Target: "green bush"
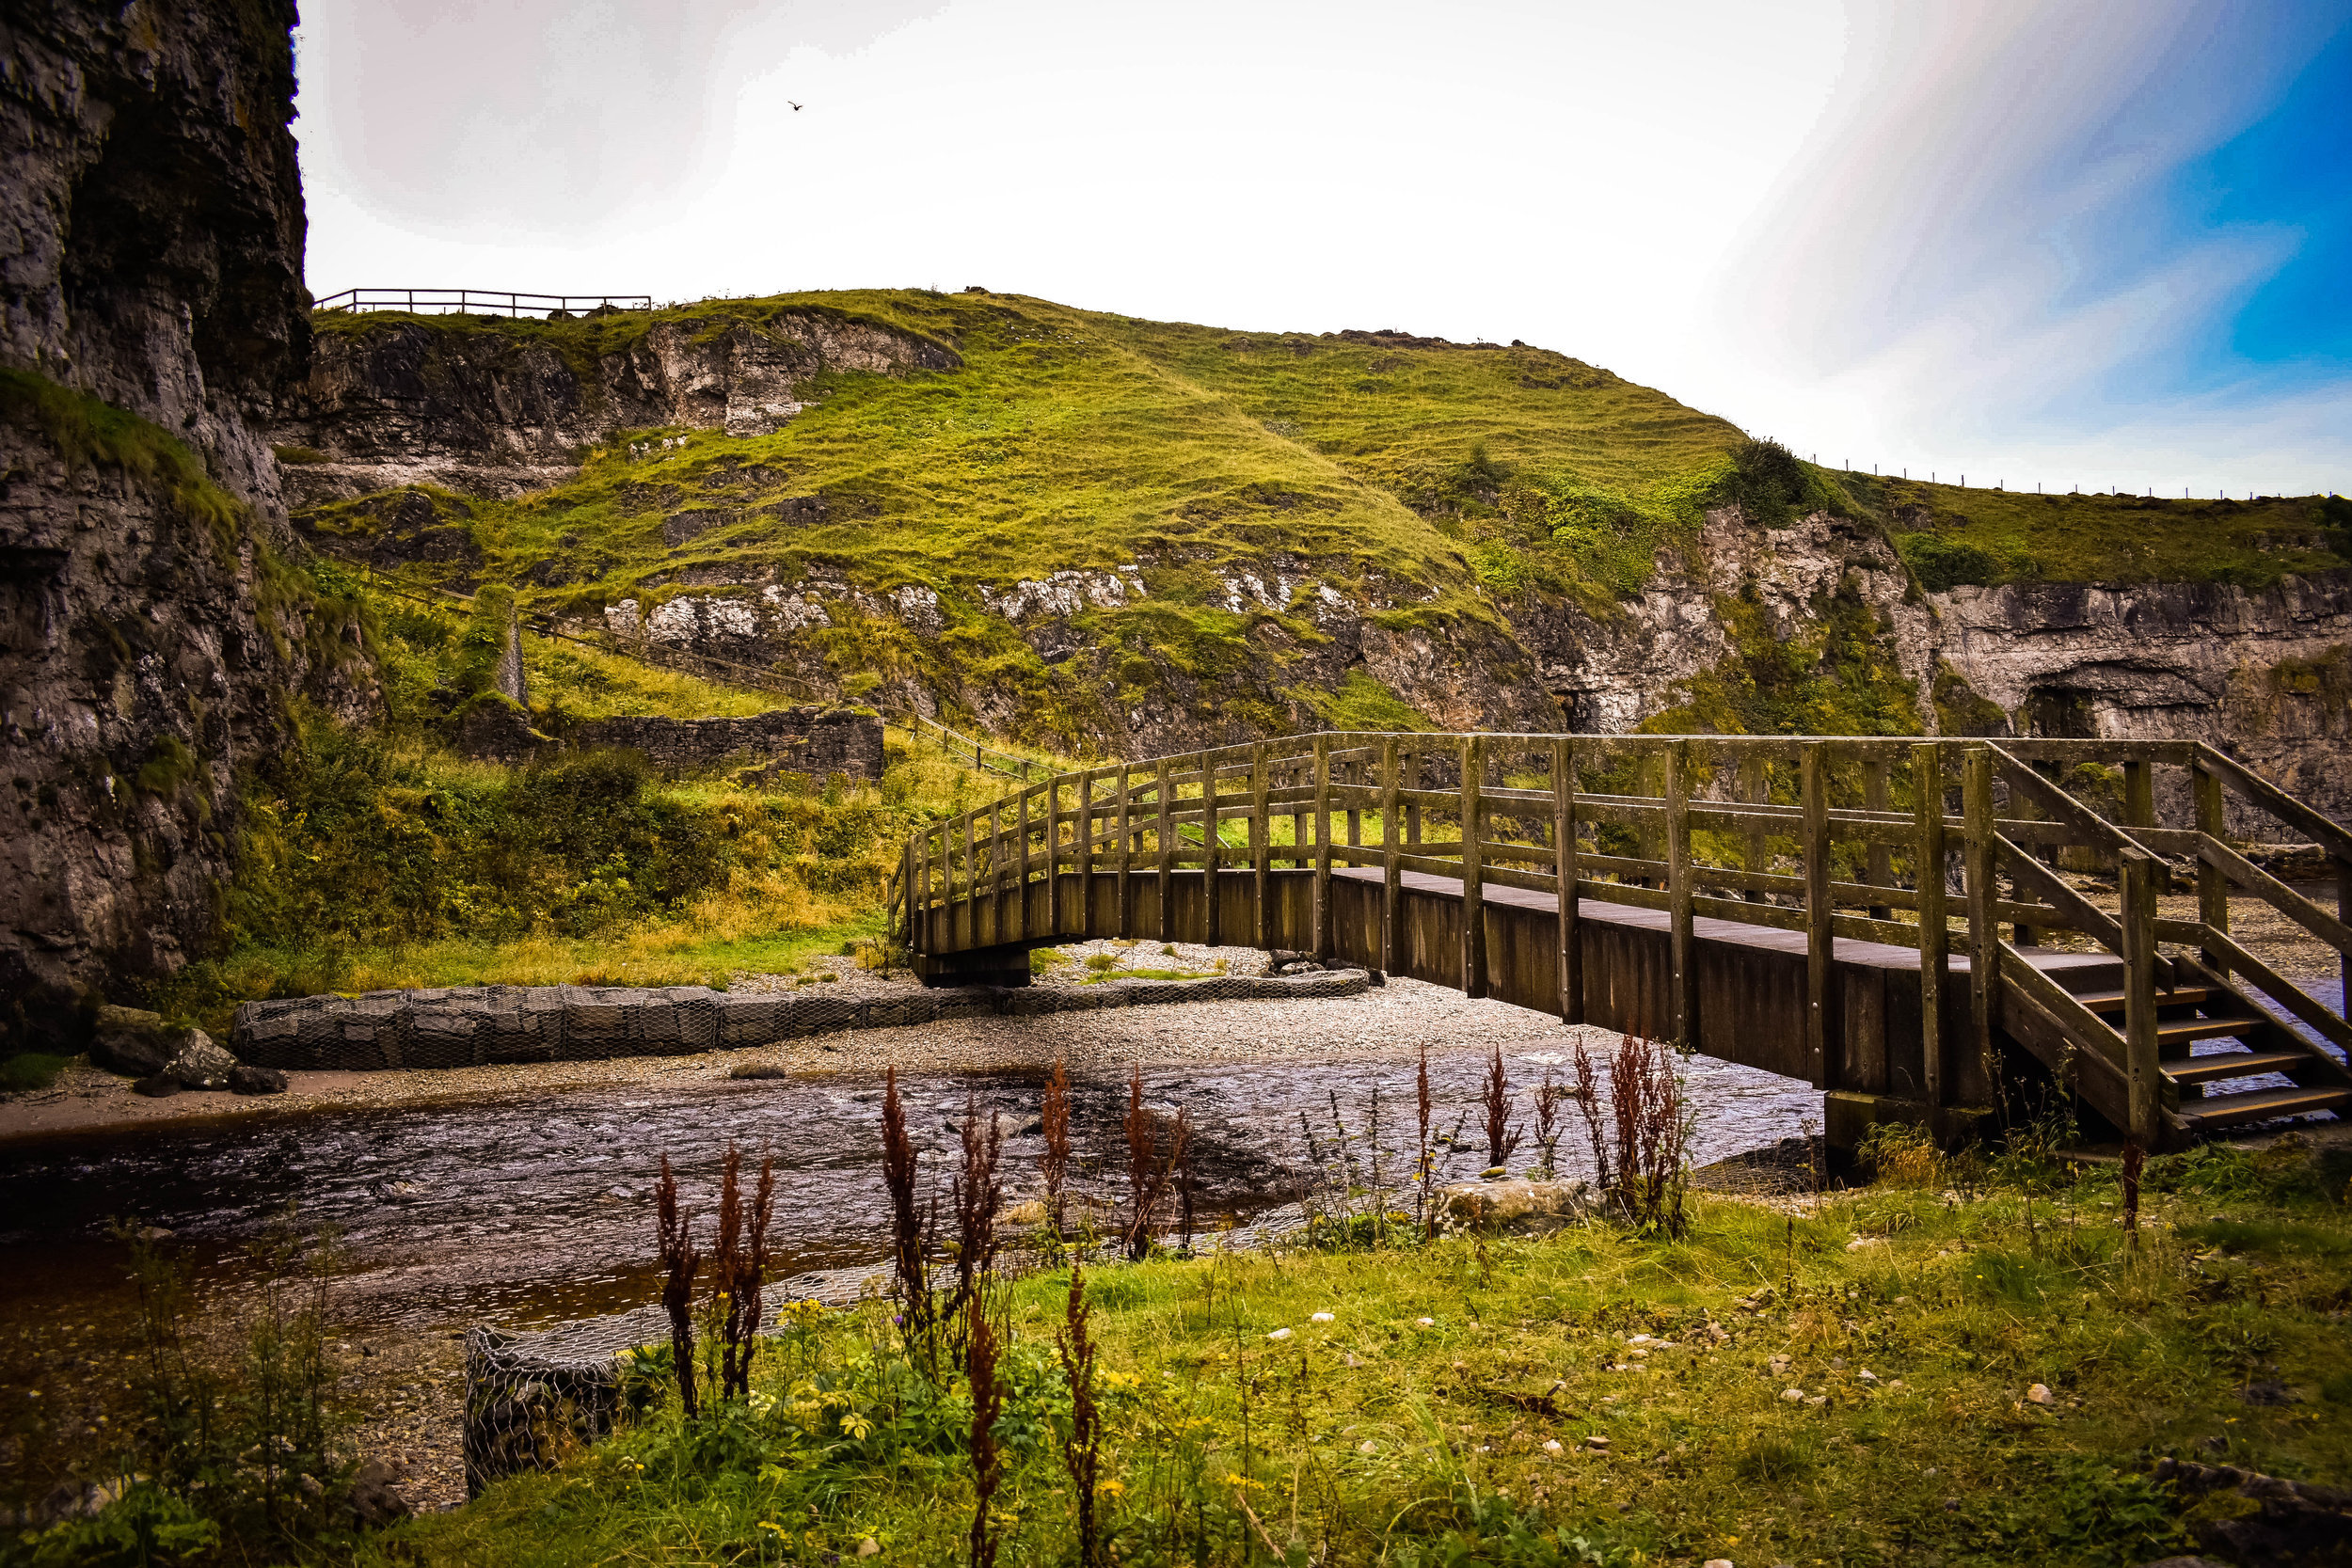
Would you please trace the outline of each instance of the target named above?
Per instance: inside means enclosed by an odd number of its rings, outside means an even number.
[[[1923,589],[1931,593],[1945,592],[1961,585],[1990,585],[2002,579],[2001,564],[1993,555],[1971,544],[1950,540],[1932,533],[1915,532],[1899,535],[1897,541],[1898,551]]]
[[[0,1060],[0,1092],[19,1093],[49,1088],[67,1065],[68,1057],[41,1053],[24,1053]]]

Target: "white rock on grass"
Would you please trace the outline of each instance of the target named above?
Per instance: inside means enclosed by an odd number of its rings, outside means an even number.
[[[1321,1323],[1327,1323],[1334,1321],[1334,1314],[1327,1311],[1318,1311],[1311,1315],[1311,1322]]]
[[[1265,1336],[1269,1340],[1278,1341],[1288,1339],[1293,1334],[1293,1330],[1287,1327],[1283,1327],[1270,1332]]]
[[[2045,1384],[2036,1383],[2031,1386],[2026,1395],[2026,1402],[2041,1406],[2049,1406],[2055,1403],[2055,1396]]]
[[[1804,1402],[1805,1396],[1802,1388],[1790,1387],[1784,1390],[1781,1396],[1782,1401],[1793,1404],[1798,1404]]]

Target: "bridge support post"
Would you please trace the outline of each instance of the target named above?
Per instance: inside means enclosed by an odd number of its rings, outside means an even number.
[[[1949,977],[1948,933],[1947,915],[1944,788],[1939,748],[1931,742],[1913,748],[1913,777],[1915,795],[1915,878],[1919,908],[1919,927],[1923,1094],[1931,1111],[1946,1104],[1947,1085],[1944,996]]]
[[[1059,874],[1062,862],[1060,800],[1064,775],[1055,774],[1049,777],[1044,795],[1046,808],[1045,828],[1046,930],[1049,935],[1061,935],[1060,883]]]
[[[1762,806],[1770,803],[1768,762],[1761,752],[1751,752],[1742,756],[1740,765],[1740,783],[1742,799],[1746,803]],[[1770,871],[1771,861],[1767,831],[1760,818],[1756,818],[1746,833],[1744,858],[1746,870],[1752,874]],[[1770,895],[1761,888],[1750,887],[1743,892],[1746,902],[1767,902]]]
[[[1133,917],[1132,867],[1134,842],[1131,816],[1131,776],[1129,764],[1121,762],[1118,770],[1116,890],[1117,911],[1115,928],[1118,937],[1130,940]]]
[[[1670,919],[1671,1014],[1674,1042],[1684,1053],[1697,1049],[1698,1002],[1693,930],[1693,909],[1690,857],[1688,794],[1691,755],[1689,742],[1674,742],[1663,752],[1667,876]]]
[[[968,811],[962,818],[964,877],[965,880],[964,919],[965,947],[977,947],[978,943],[979,875],[976,861],[974,833],[977,813]]]
[[[1554,815],[1553,826],[1558,919],[1558,952],[1557,984],[1562,1022],[1571,1025],[1584,1022],[1575,811],[1576,784],[1572,743],[1564,736],[1553,739],[1551,765]]]
[[[1994,915],[1997,894],[1994,879],[1994,828],[1992,758],[1988,748],[1974,745],[1963,752],[1964,871],[1970,934],[1970,981],[1973,1045],[1988,1095],[1998,1091],[1994,1043],[2000,943]]]
[[[2191,762],[2191,780],[2196,826],[2200,832],[2217,841],[2225,837],[2227,822],[2226,800],[2221,777],[2203,765],[2201,755]],[[2201,923],[2208,929],[2226,936],[2229,930],[2228,882],[2222,869],[2201,855],[2198,863],[2199,914]],[[2204,965],[2217,973],[2229,974],[2229,959],[2222,954],[2208,947],[2200,953]]]
[[[1832,1033],[1835,911],[1832,901],[1829,847],[1827,754],[1823,743],[1810,740],[1802,747],[1801,785],[1808,955],[1806,1036],[1809,1067],[1814,1086],[1827,1090],[1836,1086],[1829,1049]]]
[[[2156,866],[2153,858],[2138,851],[2119,854],[2120,913],[2125,962],[2125,1026],[2129,1136],[2143,1149],[2161,1148],[2159,1041],[2156,999]]]
[[[1092,922],[1092,884],[1094,869],[1092,792],[1097,774],[1095,769],[1086,769],[1077,774],[1077,782],[1073,835],[1078,879],[1078,911],[1074,933],[1082,938],[1091,933]]]
[[[1312,791],[1314,818],[1314,850],[1312,882],[1311,948],[1317,960],[1327,960],[1333,954],[1331,913],[1330,745],[1328,734],[1318,734],[1313,740]]]
[[[1202,753],[1202,782],[1204,860],[1203,873],[1205,942],[1209,945],[1218,945],[1221,941],[1220,899],[1221,843],[1215,752]]]
[[[1383,790],[1380,813],[1383,852],[1383,887],[1381,911],[1380,963],[1383,974],[1396,972],[1400,957],[1399,922],[1401,896],[1401,874],[1402,825],[1398,818],[1400,793],[1400,748],[1393,737],[1383,740],[1379,763]]]
[[[1259,742],[1252,749],[1250,765],[1251,814],[1250,824],[1254,915],[1254,946],[1266,951],[1273,945],[1270,877],[1271,858],[1270,749],[1267,743]]]
[[[1015,811],[1016,829],[1014,853],[1011,857],[1015,908],[1013,928],[1015,940],[1025,940],[1029,934],[1028,910],[1029,896],[1028,893],[1031,860],[1030,834],[1030,796],[1025,786],[1017,796]]]
[[[1172,780],[1173,774],[1170,758],[1158,758],[1156,772],[1156,823],[1155,830],[1159,940],[1165,943],[1175,940],[1172,911],[1174,861]]]
[[[1886,813],[1890,808],[1890,764],[1884,758],[1873,755],[1865,762],[1865,808],[1872,813]],[[1873,837],[1867,845],[1866,879],[1873,885],[1881,887],[1891,885],[1893,879],[1891,851],[1886,842]],[[1881,921],[1891,921],[1895,913],[1891,906],[1874,904],[1867,907],[1868,918]]]
[[[1483,739],[1473,735],[1461,742],[1461,847],[1463,858],[1462,898],[1462,990],[1467,997],[1483,998],[1488,994],[1487,958],[1483,901],[1483,780],[1485,751]]]

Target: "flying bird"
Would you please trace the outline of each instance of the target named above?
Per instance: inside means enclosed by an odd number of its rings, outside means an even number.
[[[796,112],[800,111],[803,106],[797,102],[787,101],[791,108]]]

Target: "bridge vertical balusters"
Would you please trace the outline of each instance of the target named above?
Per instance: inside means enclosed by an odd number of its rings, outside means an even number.
[[[2227,825],[2226,800],[2220,776],[2204,766],[2201,744],[2191,762],[2192,793],[2197,831],[2217,842],[2224,838]],[[2201,923],[2211,931],[2226,935],[2229,930],[2228,885],[2224,872],[2201,853],[2198,865],[2199,911]],[[2228,974],[2228,959],[2208,947],[2200,953],[2205,966],[2218,974]]]
[[[1408,852],[1417,852],[1422,842],[1422,806],[1414,800],[1406,806],[1406,843]],[[1418,793],[1421,787],[1422,748],[1415,746],[1406,751],[1405,758],[1405,789]]]
[[[1461,776],[1462,923],[1462,989],[1466,996],[1479,999],[1487,995],[1487,959],[1483,904],[1483,781],[1486,751],[1481,736],[1465,736],[1460,745]]]
[[[1557,982],[1561,1019],[1566,1024],[1581,1024],[1584,1016],[1580,923],[1581,916],[1575,807],[1576,783],[1572,742],[1561,736],[1552,742],[1553,830],[1557,888],[1558,937]]]
[[[1662,753],[1666,843],[1665,851],[1670,918],[1670,1012],[1674,1042],[1684,1051],[1695,1050],[1697,1043],[1697,1006],[1688,793],[1691,758],[1689,742],[1669,742]]]
[[[1874,753],[1867,758],[1865,765],[1865,809],[1874,813],[1884,813],[1890,810],[1890,763],[1885,757]],[[1893,884],[1891,847],[1883,841],[1873,837],[1867,845],[1866,879],[1872,886],[1884,887]],[[1870,919],[1891,922],[1895,914],[1891,905],[1872,904],[1867,908]]]
[[[1383,791],[1380,814],[1383,857],[1383,888],[1381,911],[1380,966],[1383,974],[1395,973],[1399,965],[1402,828],[1399,816],[1401,753],[1399,744],[1392,736],[1382,741],[1379,767]]]
[[[1751,750],[1742,754],[1740,764],[1739,779],[1741,799],[1747,803],[1761,806],[1770,804],[1768,760],[1761,751]],[[1770,871],[1771,862],[1767,829],[1762,818],[1754,818],[1745,835],[1745,869],[1752,874]],[[1745,890],[1743,896],[1749,902],[1766,902],[1770,895],[1765,889],[1752,887]]]
[[[1016,853],[1013,877],[1015,897],[1014,938],[1025,941],[1028,935],[1029,876],[1031,867],[1030,824],[1030,791],[1025,787],[1018,793],[1016,800]]]
[[[1129,940],[1132,936],[1132,866],[1134,846],[1131,813],[1131,772],[1129,764],[1123,761],[1120,764],[1117,777],[1118,790],[1116,820],[1118,846],[1116,864],[1116,899],[1118,907],[1115,927],[1118,937]]]
[[[1999,936],[1994,916],[1997,894],[1994,870],[1995,831],[1991,752],[1983,745],[1965,748],[1963,765],[1963,816],[1965,839],[1963,858],[1970,935],[1970,981],[1973,1043],[1988,1094],[1997,1088],[1993,1041],[1998,994]]]
[[[963,860],[966,884],[964,904],[965,947],[970,948],[978,946],[979,874],[975,856],[975,832],[977,813],[975,809],[963,815]]]
[[[2129,1136],[2143,1149],[2159,1147],[2161,1078],[2156,992],[2156,863],[2140,851],[2122,851],[2118,857],[2121,923],[2126,973],[2124,1034],[2126,1053]]]
[[[1091,934],[1094,868],[1093,790],[1099,770],[1090,768],[1078,773],[1073,832],[1078,881],[1078,900],[1075,934],[1083,938]]]
[[[986,854],[991,944],[1004,941],[1003,895],[1006,856],[1002,808],[1003,802],[1001,797],[990,803],[988,839]]]
[[[1060,886],[1060,868],[1062,862],[1060,799],[1065,775],[1057,773],[1048,777],[1044,796],[1046,809],[1045,831],[1046,930],[1048,935],[1057,936],[1061,934]]]
[[[1949,976],[1949,943],[1947,919],[1944,782],[1939,747],[1929,742],[1913,747],[1913,780],[1915,795],[1915,879],[1918,895],[1923,1094],[1931,1111],[1946,1104],[1947,1084],[1943,998]]]
[[[1333,952],[1330,900],[1331,837],[1330,829],[1330,736],[1320,733],[1313,739],[1312,767],[1312,800],[1315,821],[1312,892],[1312,925],[1311,948],[1318,960],[1329,959]]]
[[[1173,836],[1172,760],[1163,756],[1157,763],[1155,847],[1156,851],[1159,938],[1164,943],[1174,941],[1173,900],[1174,848]]]
[[[1270,746],[1263,741],[1252,746],[1250,765],[1251,813],[1250,824],[1254,912],[1253,945],[1266,951],[1274,945],[1270,882],[1271,858]]]
[[[1359,848],[1361,845],[1361,812],[1360,800],[1351,793],[1345,815],[1346,824],[1346,844],[1351,848]],[[1359,788],[1363,784],[1364,765],[1361,760],[1353,760],[1345,765],[1345,783],[1351,789]],[[1350,864],[1358,863],[1351,858]]]
[[[1830,1052],[1832,991],[1834,981],[1834,909],[1832,905],[1827,759],[1825,743],[1811,740],[1803,746],[1801,770],[1806,927],[1808,946],[1806,1041],[1811,1082],[1816,1088],[1833,1089]]]
[[[1211,946],[1221,943],[1220,894],[1219,882],[1222,863],[1222,849],[1217,796],[1217,763],[1214,752],[1204,752],[1202,769],[1204,863],[1203,867],[1204,912],[1204,942]]]

